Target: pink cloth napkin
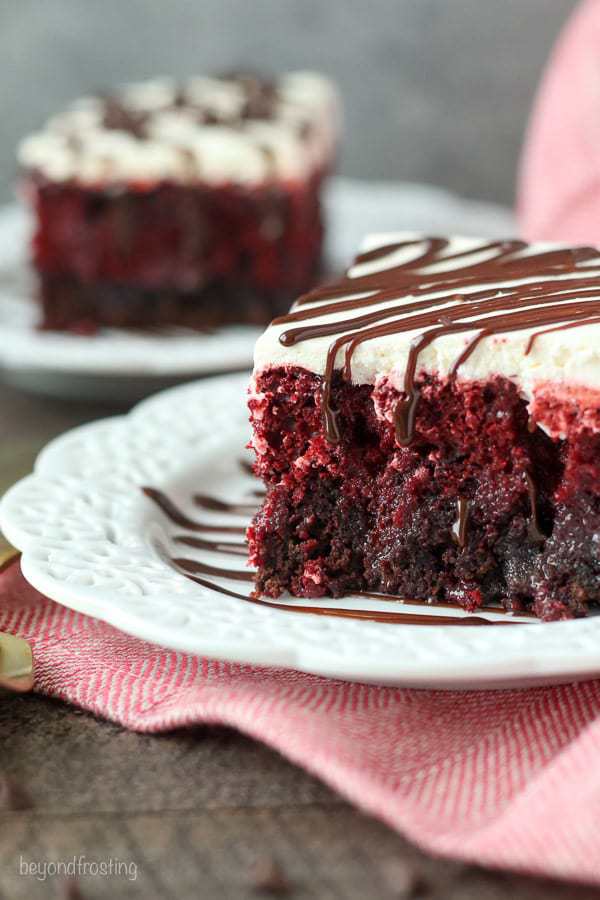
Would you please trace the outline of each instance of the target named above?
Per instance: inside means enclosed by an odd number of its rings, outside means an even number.
[[[320,777],[355,804],[388,823],[428,851],[486,865],[563,878],[600,883],[597,825],[600,820],[600,681],[558,687],[498,692],[417,691],[351,684],[293,672],[222,663],[169,651],[134,639],[97,620],[73,612],[49,600],[28,586],[15,562],[0,575],[0,628],[27,638],[35,648],[37,691],[69,702],[135,730],[156,732],[196,723],[223,723],[264,742]]]
[[[586,0],[579,5],[560,36],[552,53],[540,86],[529,126],[521,163],[518,197],[518,213],[521,232],[529,240],[555,240],[582,243],[600,243],[600,0]]]

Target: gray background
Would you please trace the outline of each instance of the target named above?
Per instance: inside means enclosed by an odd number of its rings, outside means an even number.
[[[9,199],[14,171],[14,147],[19,137],[33,128],[68,99],[115,82],[172,72],[177,75],[245,64],[272,70],[305,67],[321,69],[339,81],[346,107],[346,134],[341,169],[352,175],[428,181],[455,189],[466,195],[512,202],[516,165],[528,111],[545,58],[558,31],[575,4],[574,0],[259,0],[0,0],[0,199]]]

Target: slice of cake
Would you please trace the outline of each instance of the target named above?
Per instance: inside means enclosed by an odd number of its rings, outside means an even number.
[[[403,233],[371,237],[344,278],[301,297],[288,315],[276,319],[257,343],[249,403],[257,471],[267,486],[266,501],[248,531],[251,561],[258,569],[256,592],[273,598],[285,591],[301,597],[333,597],[356,592],[373,592],[456,604],[470,611],[494,602],[511,611],[531,610],[545,620],[582,616],[600,600],[600,254],[596,249]]]
[[[276,313],[285,311],[293,298],[313,284],[320,266],[323,226],[320,203],[321,186],[334,161],[338,127],[337,98],[331,82],[316,73],[296,72],[272,80],[244,73],[192,78],[183,85],[164,79],[127,86],[114,95],[82,98],[21,144],[18,153],[25,196],[33,208],[36,222],[31,255],[39,277],[43,327],[89,332],[101,325],[135,327],[179,325],[203,329],[226,323],[267,323]]]

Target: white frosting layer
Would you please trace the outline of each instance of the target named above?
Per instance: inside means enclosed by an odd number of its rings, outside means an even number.
[[[43,130],[24,139],[18,149],[18,160],[24,168],[35,170],[54,181],[73,179],[85,184],[166,180],[184,183],[199,181],[211,184],[230,182],[249,185],[258,184],[269,178],[300,180],[331,161],[334,154],[339,126],[339,107],[337,95],[331,81],[316,73],[295,71],[277,79],[273,117],[268,119],[238,118],[247,98],[241,84],[234,79],[195,77],[184,86],[184,105],[173,106],[179,91],[174,81],[166,78],[126,86],[115,96],[129,111],[143,113],[146,120],[144,137],[140,138],[124,130],[108,129],[104,123],[104,101],[100,98],[81,98],[63,113],[50,119]],[[219,118],[219,125],[203,124],[194,112],[193,103]]]
[[[482,380],[495,375],[503,375],[517,383],[524,397],[531,399],[537,386],[547,383],[600,389],[600,324],[589,324],[537,336],[529,355],[525,353],[530,336],[544,326],[485,337],[458,371],[458,379]],[[255,349],[255,374],[266,368],[283,365],[298,366],[319,374],[324,374],[327,351],[337,335],[314,338],[286,347],[278,340],[283,331],[300,326],[337,321],[411,302],[415,298],[399,289],[397,298],[373,306],[319,316],[319,305],[297,307],[303,309],[314,308],[314,318],[284,325],[271,325],[259,339]],[[402,391],[411,343],[424,332],[424,328],[374,338],[359,344],[352,358],[352,381],[358,384],[373,384],[384,375]],[[417,371],[447,376],[465,347],[479,331],[480,327],[475,330],[441,336],[419,354]],[[484,282],[491,297],[513,286],[533,282],[562,280],[568,290],[584,276],[598,277],[598,286],[582,289],[578,298],[583,302],[600,301],[600,252],[598,256],[579,265],[577,272],[491,282],[489,275]],[[446,271],[457,275],[464,266],[493,257],[494,251],[480,252],[489,241],[453,236],[443,256],[469,250],[468,255],[458,260],[444,260],[420,270],[420,274]],[[352,277],[390,268],[418,257],[425,245],[401,249],[373,262],[353,266],[347,274]],[[423,234],[403,233],[370,236],[363,244],[364,251],[404,241],[424,240]],[[534,244],[521,251],[521,255],[545,252],[565,245]],[[429,294],[419,294],[419,300],[444,296],[449,291],[437,285]],[[459,289],[463,297],[482,289],[481,283]],[[458,301],[450,294],[447,301],[438,308],[442,316],[444,308],[455,307]],[[342,368],[343,350],[337,356],[336,366]],[[349,292],[342,300],[358,295]],[[350,333],[353,329],[349,326],[342,333]]]

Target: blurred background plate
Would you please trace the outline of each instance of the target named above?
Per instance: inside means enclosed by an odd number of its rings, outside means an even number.
[[[251,367],[254,343],[261,329],[247,326],[231,326],[207,335],[179,329],[150,333],[106,329],[93,337],[36,331],[37,310],[34,300],[35,284],[27,265],[30,224],[23,208],[13,204],[0,211],[0,370],[5,381],[29,391],[73,399],[130,403],[160,389],[212,373],[243,370]],[[421,230],[431,233],[459,233],[495,237],[511,236],[514,232],[514,219],[508,210],[498,205],[465,200],[442,189],[418,184],[369,181],[341,178],[333,179],[326,194],[327,229],[326,266],[333,273],[346,267],[364,235],[372,231]]]

